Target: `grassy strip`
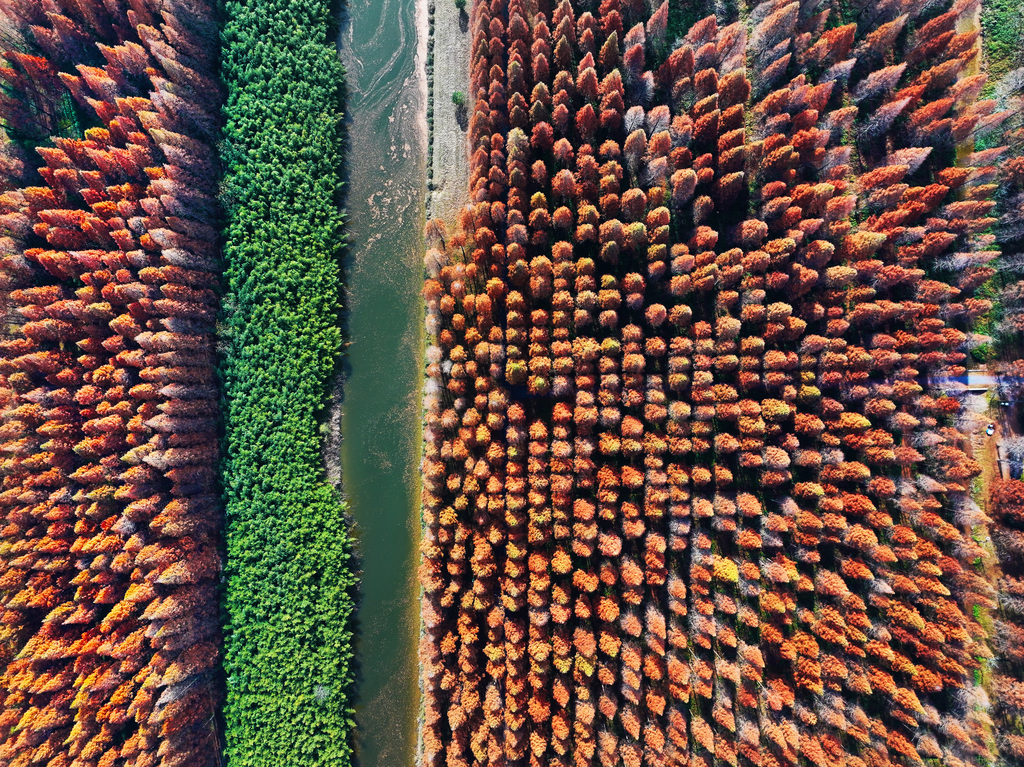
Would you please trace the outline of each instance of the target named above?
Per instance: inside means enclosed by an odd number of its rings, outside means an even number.
[[[981,17],[983,34],[982,40],[987,63],[986,70],[990,83],[994,83],[1008,72],[1024,63],[1024,55],[1021,50],[1024,45],[1024,12],[1021,8],[1020,0],[983,0]]]
[[[223,72],[228,94],[224,140],[227,286],[225,328],[227,347],[223,370],[227,398],[224,478],[227,521],[226,649],[227,700],[225,708],[227,756],[235,767],[344,766],[351,760],[352,613],[354,583],[345,506],[326,482],[320,456],[320,420],[341,343],[338,316],[343,221],[338,205],[342,185],[343,71],[330,37],[335,31],[330,3],[325,0],[230,0],[224,4]]]

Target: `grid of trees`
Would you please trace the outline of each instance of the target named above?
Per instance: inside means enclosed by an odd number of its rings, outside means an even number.
[[[974,321],[992,306],[972,293],[994,274],[993,209],[1005,113],[980,96],[986,76],[969,74],[978,52],[977,32],[962,30],[978,4],[762,2],[739,24],[698,21],[674,49],[666,38],[667,7],[631,0],[527,6],[520,0],[479,0],[472,5],[472,197],[452,235],[434,225],[425,291],[429,332],[422,583],[425,764],[433,765],[843,765],[978,764],[994,758],[995,742],[976,673],[991,652],[977,612],[995,607],[993,588],[971,564],[983,554],[969,527],[986,521],[968,494],[979,469],[955,420],[961,404],[935,386],[964,372]]]
[[[217,593],[220,506],[215,484],[218,410],[213,336],[219,270],[215,228],[217,161],[213,147],[221,98],[216,79],[216,26],[211,7],[202,0],[121,4],[86,0],[59,2],[9,0],[0,11],[4,35],[0,65],[0,122],[5,130],[0,167],[0,257],[5,313],[0,358],[0,760],[4,765],[204,765],[217,763],[219,749],[215,713],[223,692],[215,674],[220,656]]]

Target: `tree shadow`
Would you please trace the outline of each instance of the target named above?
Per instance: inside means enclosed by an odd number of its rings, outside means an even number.
[[[464,7],[459,9],[459,25],[461,33],[467,33],[469,26],[469,20],[468,13]]]
[[[457,123],[462,131],[466,131],[468,128],[468,108],[466,103],[454,105],[456,119]]]

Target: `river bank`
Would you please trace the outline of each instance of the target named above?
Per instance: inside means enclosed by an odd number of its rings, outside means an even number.
[[[458,9],[453,0],[429,0],[429,17],[430,51],[427,58],[427,73],[430,93],[427,113],[429,130],[427,219],[442,218],[452,229],[459,209],[465,204],[468,192],[469,160],[466,130],[473,100],[469,90],[469,64],[471,37],[465,12]],[[462,94],[466,104],[460,109],[453,101],[453,94]]]
[[[426,219],[443,219],[450,229],[454,230],[458,211],[468,201],[469,153],[467,142],[469,107],[472,101],[469,92],[469,62],[471,38],[468,29],[468,16],[456,6],[453,0],[418,0],[427,11],[421,37],[427,42],[425,74],[428,93],[426,117],[428,152],[426,182]],[[422,736],[424,722],[423,691],[420,686],[417,702],[416,747],[415,765],[421,764],[423,749]],[[460,110],[452,96],[455,92],[465,95],[466,107]],[[416,588],[417,604],[422,606],[422,592],[417,579]],[[417,624],[418,641],[422,641],[422,619]],[[421,413],[421,430],[426,411],[424,401]],[[422,382],[426,382],[425,367],[421,367]],[[421,525],[418,503],[416,519]]]

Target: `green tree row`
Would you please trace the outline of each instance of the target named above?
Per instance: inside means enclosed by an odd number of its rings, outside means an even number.
[[[224,483],[226,506],[226,754],[233,767],[344,766],[351,760],[352,615],[354,582],[345,506],[323,476],[320,425],[341,342],[338,318],[343,220],[338,208],[342,179],[344,73],[330,36],[335,30],[328,0],[227,0],[222,38],[223,76],[227,91],[223,148],[226,270],[224,383],[227,402]]]

